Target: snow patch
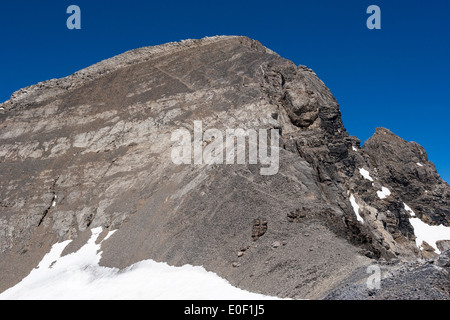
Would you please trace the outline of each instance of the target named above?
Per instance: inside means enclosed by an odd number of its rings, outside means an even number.
[[[366,179],[373,182],[374,181],[373,178],[372,178],[367,170],[363,168],[360,168],[359,171],[362,176]]]
[[[403,203],[405,210],[411,214],[409,215],[413,217],[416,216],[414,212],[407,204]]]
[[[158,263],[152,260],[141,261],[123,270],[99,266],[101,244],[112,235],[112,230],[100,243],[95,244],[103,228],[96,228],[91,230],[92,236],[84,246],[74,253],[61,257],[61,254],[71,240],[55,244],[36,269],[32,270],[30,274],[15,286],[0,294],[0,300],[6,299],[57,300],[87,300],[91,299],[100,300],[123,299],[206,299],[258,300],[276,298],[253,293],[234,287],[228,282],[215,274],[207,271],[202,267],[187,265],[180,267],[173,267],[163,263]]]
[[[102,241],[102,242],[107,240],[118,230],[113,230],[109,232],[108,233],[104,238]]]
[[[52,207],[55,207],[56,205],[57,194],[56,196],[55,194],[52,202]]]
[[[358,151],[358,149],[356,147],[352,146],[352,150],[354,151]]]
[[[437,247],[436,242],[440,240],[450,240],[450,228],[443,225],[435,226],[429,225],[424,222],[416,216],[414,212],[407,204],[403,203],[406,211],[410,213],[411,218],[408,220],[413,227],[416,238],[416,247],[421,248],[423,241],[427,242],[431,247],[433,247],[436,253],[439,254],[441,253]]]
[[[415,163],[419,166],[422,167],[424,166],[420,163]]]
[[[377,191],[377,194],[380,199],[383,199],[390,195],[391,195],[391,193],[389,189],[385,187],[384,188],[383,186],[381,191]]]
[[[439,254],[441,253],[437,247],[436,242],[440,240],[450,240],[450,228],[443,225],[435,226],[429,225],[424,222],[418,218],[414,217],[409,219],[410,222],[414,229],[414,233],[416,237],[416,244],[419,249],[424,241],[428,243],[431,247],[433,247],[436,253]]]
[[[363,218],[359,215],[359,211],[360,207],[359,206],[356,202],[355,198],[353,194],[351,194],[350,197],[350,201],[357,218],[357,220],[361,222],[361,223],[365,223],[364,222]]]

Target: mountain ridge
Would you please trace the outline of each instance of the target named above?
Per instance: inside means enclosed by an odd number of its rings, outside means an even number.
[[[437,255],[428,244],[419,249],[415,242],[417,235],[410,219],[418,218],[428,225],[450,226],[450,186],[441,180],[422,147],[399,138],[386,129],[379,129],[361,148],[359,139],[348,134],[342,121],[339,105],[330,91],[312,70],[282,58],[256,41],[246,37],[227,36],[193,40],[133,50],[102,62],[63,79],[49,81],[15,92],[0,112],[0,168],[10,183],[0,189],[2,212],[0,223],[1,256],[0,267],[7,277],[0,281],[0,291],[23,278],[39,261],[55,241],[74,239],[70,253],[85,242],[92,227],[118,230],[102,246],[101,265],[123,269],[139,261],[150,259],[179,266],[186,264],[201,265],[227,279],[234,285],[254,292],[292,298],[322,298],[369,265],[383,261],[410,261],[420,258],[436,259]],[[180,128],[192,130],[193,121],[203,121],[205,130],[235,128],[280,130],[280,166],[278,174],[266,177],[258,175],[261,164],[176,166],[170,160],[171,133]],[[19,261],[24,262],[20,272],[16,269]]]

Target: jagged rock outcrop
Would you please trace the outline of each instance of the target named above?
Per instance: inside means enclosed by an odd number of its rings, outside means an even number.
[[[0,186],[0,267],[4,276],[0,282],[0,291],[15,283],[35,266],[54,241],[72,238],[82,241],[91,228],[100,226],[119,230],[103,244],[102,265],[122,268],[148,258],[176,265],[190,264],[201,265],[227,279],[234,285],[256,292],[294,298],[321,298],[358,270],[373,263],[374,259],[415,259],[421,256],[404,202],[410,206],[425,223],[450,226],[449,186],[441,180],[420,145],[404,141],[385,129],[379,129],[361,149],[359,139],[348,135],[342,122],[338,103],[325,85],[312,70],[282,58],[256,41],[243,37],[214,37],[134,50],[97,64],[64,79],[52,80],[18,91],[0,109],[0,167],[5,183]],[[193,132],[193,121],[202,121],[204,129],[277,129],[281,132],[279,169],[277,175],[260,175],[261,164],[205,165],[175,165],[171,158],[173,132],[181,127]],[[245,254],[235,255],[241,248],[245,248]]]
[[[386,129],[382,128],[377,128],[376,133],[364,144],[364,151],[368,155],[370,163],[377,169],[378,176],[383,183],[391,187],[398,195],[404,201],[420,215],[421,219],[432,225],[444,224],[448,226],[450,222],[450,196],[448,184],[441,180],[433,163],[429,161],[426,153],[423,147],[414,142],[407,142]]]

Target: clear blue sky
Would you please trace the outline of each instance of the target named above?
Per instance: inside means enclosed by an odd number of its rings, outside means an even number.
[[[11,0],[0,3],[0,101],[6,101],[14,91],[40,81],[66,76],[82,68],[130,49],[185,39],[216,35],[245,35],[257,40],[282,56],[313,69],[331,90],[340,104],[344,123],[349,133],[358,137],[363,142],[370,137],[378,126],[385,127],[407,140],[415,141],[425,147],[430,158],[436,165],[440,174],[446,181],[450,181],[450,143],[449,139],[450,93],[450,1],[446,0],[372,0],[246,1],[187,1],[45,0]],[[81,7],[82,30],[68,30],[66,9],[71,3]],[[381,30],[368,30],[366,9],[373,3],[381,8]]]

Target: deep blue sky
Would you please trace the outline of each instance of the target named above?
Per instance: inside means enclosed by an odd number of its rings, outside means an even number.
[[[358,137],[363,142],[372,135],[376,127],[386,127],[406,140],[415,141],[424,146],[431,161],[435,163],[440,174],[446,181],[450,181],[450,149],[449,132],[450,100],[450,0],[388,0],[357,0],[233,1],[187,1],[45,0],[7,0],[0,3],[0,101],[6,101],[14,91],[37,82],[66,76],[89,65],[131,49],[190,38],[218,35],[245,35],[257,40],[284,57],[313,69],[331,90],[340,104],[344,123],[349,133]],[[68,30],[66,8],[72,4],[80,6],[82,13],[82,30]],[[373,3],[381,8],[381,30],[368,30],[366,9]]]

